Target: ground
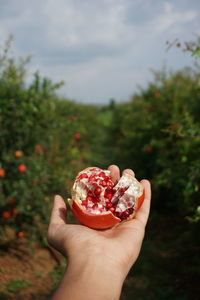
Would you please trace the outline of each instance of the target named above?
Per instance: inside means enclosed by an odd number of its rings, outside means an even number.
[[[199,299],[200,291],[199,283],[200,275],[200,262],[199,255],[200,251],[199,242],[199,225],[187,223],[189,222],[181,217],[170,217],[157,215],[153,215],[150,220],[147,229],[140,257],[131,270],[124,284],[121,297],[121,300],[135,299],[140,300],[195,300]],[[64,271],[66,262],[57,252],[34,241],[29,241],[25,238],[12,241],[12,243],[1,245],[0,256],[0,300],[9,299],[13,300],[24,299],[28,300],[30,299],[45,300],[49,299]]]

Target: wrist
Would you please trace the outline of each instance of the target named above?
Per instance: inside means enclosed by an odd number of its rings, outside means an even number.
[[[60,286],[62,291],[62,286],[66,288],[66,286],[68,291],[67,298],[69,300],[74,300],[78,299],[87,300],[93,299],[98,300],[117,300],[120,298],[121,290],[123,283],[124,279],[124,275],[118,270],[110,263],[106,263],[103,258],[102,260],[89,258],[78,262],[73,260],[73,262],[69,261],[66,272]],[[62,299],[62,292],[56,299]]]

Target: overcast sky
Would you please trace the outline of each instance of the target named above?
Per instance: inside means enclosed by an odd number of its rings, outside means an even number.
[[[194,39],[194,34],[200,33],[200,0],[175,0],[171,1],[151,0],[35,0],[31,1],[25,0],[0,0],[0,45],[6,40],[9,34],[14,34],[14,50],[15,56],[25,56],[29,54],[34,55],[29,67],[30,73],[39,70],[41,74],[49,77],[54,81],[65,80],[65,85],[60,92],[68,98],[87,103],[106,103],[112,98],[121,101],[128,100],[133,93],[137,91],[137,85],[145,86],[152,77],[149,68],[160,69],[164,64],[175,70],[192,63],[189,54],[184,54],[179,50],[174,48],[166,52],[166,40],[172,41],[176,38],[187,41]]]

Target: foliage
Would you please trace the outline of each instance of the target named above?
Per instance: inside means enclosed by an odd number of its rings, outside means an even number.
[[[167,208],[172,208],[186,214],[195,210],[199,200],[200,164],[200,157],[198,151],[200,144],[200,137],[199,133],[200,125],[199,117],[200,109],[199,99],[200,95],[199,73],[186,68],[185,70],[174,74],[168,74],[165,72],[154,72],[155,78],[146,89],[142,89],[138,94],[133,97],[131,102],[119,105],[115,109],[112,130],[115,142],[114,149],[115,149],[116,161],[120,161],[123,167],[130,167],[136,170],[136,173],[142,178],[150,178],[152,182],[153,186],[154,203],[159,207]]]
[[[29,59],[26,59],[17,61],[10,57],[10,41],[8,41],[4,48],[0,57],[0,138],[1,142],[0,155],[0,185],[1,225],[8,224],[15,227],[16,231],[27,230],[26,224],[33,225],[33,227],[38,228],[39,224],[48,222],[51,205],[50,202],[54,194],[59,193],[66,197],[75,174],[89,163],[96,160],[94,153],[95,150],[97,158],[99,153],[95,149],[95,145],[99,143],[97,139],[101,136],[101,129],[97,115],[98,108],[87,105],[76,104],[71,101],[58,98],[56,94],[56,90],[62,83],[54,84],[47,78],[41,78],[38,72],[34,74],[32,82],[28,85],[26,81],[27,68],[26,65]]]
[[[196,210],[199,201],[200,161],[198,150],[200,143],[199,131],[200,127],[200,107],[199,100],[200,96],[199,71],[198,66],[195,70],[187,68],[175,73],[171,73],[164,71],[154,73],[154,79],[147,88],[139,90],[128,103],[116,104],[113,99],[108,106],[99,107],[77,103],[58,97],[56,91],[63,83],[53,83],[47,78],[42,78],[37,71],[34,75],[31,82],[27,85],[27,64],[30,58],[15,60],[10,53],[10,39],[0,53],[0,138],[1,142],[0,153],[0,206],[1,210],[0,223],[3,227],[8,225],[12,227],[19,238],[27,236],[27,231],[32,234],[36,231],[41,238],[46,227],[41,224],[48,224],[52,198],[54,194],[59,193],[66,198],[70,190],[74,177],[78,171],[89,165],[96,165],[103,168],[112,163],[118,164],[122,168],[133,168],[139,178],[150,178],[153,186],[153,197],[155,209],[172,209],[191,219],[191,215]],[[0,233],[2,238],[5,234],[3,229]],[[197,214],[195,220],[200,220]],[[192,49],[197,50],[193,44]]]

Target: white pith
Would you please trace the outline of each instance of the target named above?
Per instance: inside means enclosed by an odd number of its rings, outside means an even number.
[[[116,201],[117,203],[115,211],[121,213],[125,211],[130,208],[136,209],[135,208],[137,205],[137,199],[143,194],[143,189],[140,183],[132,176],[128,174],[124,174],[120,179],[118,183],[113,188],[116,192],[110,201],[114,204]],[[104,194],[106,186],[104,190],[101,185],[102,191],[99,197],[100,201],[96,204],[96,208],[94,208],[94,204],[92,201],[88,201],[87,208],[81,203],[87,198],[87,194],[86,185],[90,190],[94,190],[94,183],[88,182],[88,178],[84,178],[80,181],[76,179],[72,189],[72,200],[76,202],[81,208],[91,214],[96,215],[112,213],[106,208],[106,197],[105,199]],[[83,171],[78,174],[77,179],[81,174],[85,173],[89,176],[95,172],[90,170],[95,168],[90,168]],[[110,170],[101,170],[96,167],[97,172],[103,171],[106,176],[110,176]],[[120,195],[120,188],[127,188],[122,197]],[[102,178],[97,176],[97,180],[98,179]]]

